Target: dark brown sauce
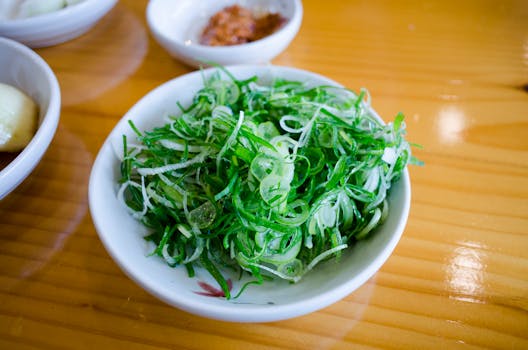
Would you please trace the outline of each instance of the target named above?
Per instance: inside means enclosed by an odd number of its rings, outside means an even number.
[[[252,42],[263,38],[273,33],[283,26],[286,21],[280,14],[273,13],[269,13],[259,17],[255,17],[251,11],[243,7],[236,5],[224,8],[211,17],[201,36],[200,43],[204,45],[215,46],[224,46],[237,45]]]
[[[0,171],[2,170],[10,164],[20,153],[21,152],[0,152]]]

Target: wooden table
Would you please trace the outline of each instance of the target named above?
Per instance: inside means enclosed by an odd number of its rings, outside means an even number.
[[[303,26],[289,48],[272,62],[278,65],[292,66],[323,74],[355,90],[367,86],[372,96],[373,106],[387,121],[401,111],[407,116],[408,139],[424,146],[414,154],[427,164],[423,167],[411,167],[412,197],[410,219],[398,247],[380,271],[361,288],[334,305],[309,315],[281,322],[258,324],[225,323],[197,317],[175,309],[152,297],[125,276],[103,248],[93,226],[88,209],[87,188],[91,166],[102,143],[115,124],[132,105],[155,86],[193,70],[173,59],[152,39],[145,21],[146,0],[123,0],[86,35],[62,45],[36,50],[54,69],[62,89],[62,116],[56,135],[44,159],[18,189],[0,202],[0,349],[162,349],[336,349],[377,348],[402,349],[455,348],[528,349],[528,1],[432,0],[381,1],[305,0]]]

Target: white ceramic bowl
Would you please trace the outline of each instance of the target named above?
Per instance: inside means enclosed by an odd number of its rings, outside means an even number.
[[[44,14],[37,16],[19,19],[4,18],[0,19],[0,36],[7,37],[20,42],[30,47],[35,48],[45,47],[59,44],[75,38],[85,33],[89,30],[116,4],[117,0],[84,0],[84,1],[57,11]]]
[[[388,218],[375,234],[346,251],[337,265],[334,260],[320,264],[295,284],[280,281],[266,282],[262,285],[249,287],[238,299],[230,300],[200,295],[199,281],[217,285],[205,270],[196,268],[196,278],[189,278],[184,267],[171,268],[160,257],[146,257],[153,247],[148,248],[142,236],[147,232],[144,226],[131,217],[124,206],[116,199],[117,183],[120,175],[118,154],[122,154],[122,134],[134,140],[134,135],[128,123],[131,119],[140,130],[147,130],[164,124],[163,117],[168,113],[178,113],[177,100],[186,106],[194,95],[202,86],[202,75],[209,76],[214,69],[193,72],[170,81],[153,90],[132,107],[116,126],[102,146],[91,171],[89,187],[89,204],[94,225],[104,245],[109,253],[127,275],[152,294],[171,305],[201,316],[228,321],[247,322],[261,322],[285,319],[309,313],[327,306],[348,295],[375,274],[393,251],[403,232],[408,215],[410,203],[410,184],[407,169],[399,181],[392,186],[389,200],[391,211]],[[269,78],[275,76],[293,80],[303,81],[313,85],[329,84],[338,85],[332,81],[319,75],[297,69],[277,66],[245,65],[226,68],[240,80],[256,75]],[[245,280],[240,281],[234,276],[233,291],[237,291]]]
[[[0,69],[0,82],[14,86],[23,91],[35,101],[39,107],[38,129],[29,144],[7,166],[0,170],[0,200],[9,193],[25,179],[39,162],[53,138],[59,121],[60,114],[61,98],[59,84],[53,72],[44,60],[32,50],[17,42],[4,38],[0,38],[0,67],[9,67],[5,69]]]
[[[150,0],[147,9],[147,22],[152,33],[157,42],[171,55],[192,66],[208,66],[207,62],[223,65],[258,63],[268,62],[282,52],[290,43],[297,33],[301,24],[303,11],[301,0],[203,0],[199,1],[187,0]],[[280,29],[274,33],[262,39],[245,44],[229,46],[209,46],[199,44],[199,38],[210,17],[223,8],[234,4],[238,4],[252,10],[255,13],[279,13],[287,19],[287,23]]]

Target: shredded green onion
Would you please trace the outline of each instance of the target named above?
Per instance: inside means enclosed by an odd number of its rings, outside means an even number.
[[[307,87],[301,82],[277,79],[270,84],[261,84],[257,77],[241,81],[236,79],[227,71],[219,70],[208,78],[188,108],[178,104],[182,110],[180,114],[170,116],[167,124],[149,131],[141,131],[129,122],[137,137],[134,143],[124,137],[124,149],[118,198],[124,202],[132,215],[153,230],[146,238],[157,246],[152,254],[163,258],[170,266],[185,265],[192,277],[196,265],[204,267],[219,284],[228,299],[231,294],[221,269],[228,267],[247,272],[255,278],[248,284],[259,284],[271,276],[297,282],[320,262],[340,255],[349,246],[373,233],[389,214],[387,196],[392,184],[400,177],[408,163],[419,163],[411,156],[410,145],[404,140],[405,126],[403,114],[398,114],[393,123],[383,124],[370,112],[368,91],[364,90],[358,95],[345,88],[330,86]]]

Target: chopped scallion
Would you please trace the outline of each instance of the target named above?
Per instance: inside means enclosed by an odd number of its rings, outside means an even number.
[[[191,106],[178,105],[182,113],[170,117],[167,124],[148,131],[140,131],[130,122],[137,140],[124,139],[124,157],[121,165],[122,179],[118,195],[133,216],[152,229],[148,239],[157,245],[153,254],[160,256],[171,266],[184,265],[192,276],[197,263],[205,268],[220,285],[227,299],[230,295],[229,286],[221,272],[221,266],[236,266],[254,277],[250,284],[258,284],[270,276],[296,282],[323,260],[338,256],[348,247],[372,234],[388,215],[387,196],[393,182],[399,179],[407,164],[420,162],[411,156],[410,145],[404,140],[405,126],[403,114],[398,114],[394,122],[384,125],[370,112],[368,91],[364,90],[358,95],[347,89],[333,86],[306,87],[300,82],[277,79],[270,84],[261,84],[257,77],[237,81],[228,71],[226,79],[219,72],[204,80],[204,86],[195,96]]]

